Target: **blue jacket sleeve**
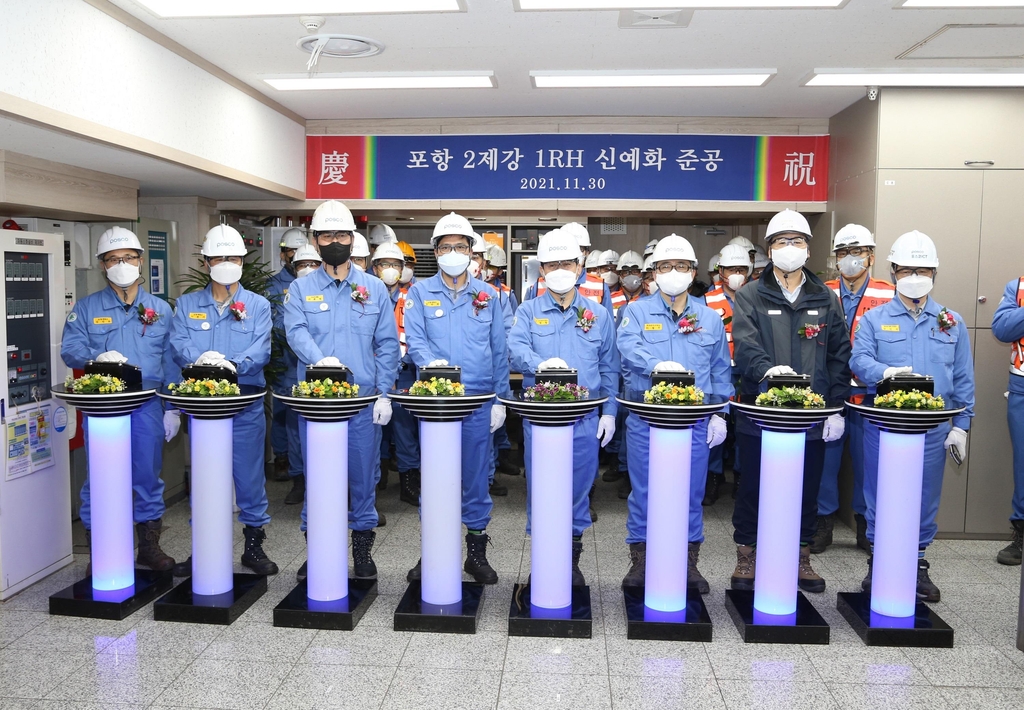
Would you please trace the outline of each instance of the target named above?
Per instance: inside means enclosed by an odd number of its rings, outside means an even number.
[[[999,305],[994,314],[992,324],[993,335],[1000,341],[1006,343],[1011,343],[1024,338],[1024,308],[1017,305],[1017,280],[1008,284]]]
[[[407,304],[411,303],[412,307],[407,307],[404,313],[404,320],[407,348],[408,353],[417,367],[424,367],[437,358],[433,355],[427,338],[424,319],[423,298],[424,290],[414,283],[407,296]]]
[[[388,306],[380,308],[378,319],[374,334],[373,350],[376,356],[375,361],[375,381],[378,391],[385,394],[393,388],[396,381],[400,358],[400,349],[397,334],[397,326],[392,305],[389,294],[383,284],[375,284],[373,296]]]
[[[888,364],[880,362],[876,359],[878,351],[875,335],[877,318],[870,317],[872,313],[881,309],[875,309],[875,311],[870,311],[861,319],[859,328],[855,336],[850,363],[851,368],[855,376],[864,382],[871,384],[880,381]]]
[[[518,372],[527,373],[534,373],[542,359],[534,350],[532,340],[530,327],[533,317],[533,307],[528,301],[520,309],[516,315],[508,336],[508,348],[513,368]]]
[[[960,316],[956,313],[958,337],[954,354],[953,375],[953,400],[952,404],[956,407],[967,407],[963,413],[953,418],[953,425],[965,430],[969,430],[971,421],[974,415],[975,391],[974,372],[969,333]]]
[[[61,358],[69,368],[83,368],[86,361],[94,359],[100,353],[92,348],[89,341],[86,315],[80,307],[82,302],[77,302],[71,312],[76,315],[74,319],[66,319],[63,329],[61,345]]]
[[[173,318],[170,339],[170,344],[173,351],[173,361],[180,367],[184,367],[193,363],[202,353],[191,341],[187,324],[188,299],[183,295],[177,302]]]
[[[243,376],[258,374],[269,362],[271,350],[270,346],[272,322],[269,302],[264,298],[258,295],[246,304],[251,306],[253,312],[249,315],[256,336],[251,345],[241,353],[236,363],[238,375]]]
[[[302,293],[293,287],[283,306],[286,338],[289,345],[301,363],[309,366],[326,357],[309,333],[308,323],[302,304]]]
[[[719,319],[716,330],[720,330],[718,339],[711,360],[711,374],[712,392],[708,393],[709,397],[709,403],[718,403],[727,402],[736,393],[732,381],[732,368],[724,327]]]

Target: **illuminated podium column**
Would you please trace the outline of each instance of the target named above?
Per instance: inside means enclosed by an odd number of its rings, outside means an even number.
[[[240,385],[241,395],[201,397],[160,393],[160,397],[188,415],[191,457],[192,575],[154,603],[154,620],[229,625],[267,591],[265,575],[233,573],[233,418],[249,406],[263,399],[266,390],[261,387]]]
[[[962,412],[964,408],[941,410],[900,410],[853,404],[847,405],[879,428],[879,443],[871,587],[871,592],[840,592],[837,596],[837,608],[867,645],[911,647],[953,647],[954,631],[930,608],[916,597],[924,452],[926,433]]]
[[[823,423],[829,416],[843,411],[843,407],[814,409],[766,407],[734,402],[733,407],[761,428],[761,461],[757,537],[757,559],[754,592],[726,589],[726,605],[745,642],[821,644],[829,644],[830,628],[798,588],[801,516],[806,430]]]
[[[499,402],[532,424],[530,493],[531,533],[531,573],[528,585],[513,586],[507,633],[512,636],[578,637],[589,638],[592,633],[592,617],[589,586],[573,587],[572,581],[573,493],[573,433],[575,424],[606,401],[607,397],[575,401],[537,402],[499,398]]]
[[[410,583],[394,614],[394,630],[460,633],[475,633],[477,619],[484,592],[484,585],[462,581],[462,461],[462,420],[493,398],[493,393],[438,397],[397,392],[388,394],[389,398],[419,420],[421,460],[421,580]]]
[[[691,463],[693,427],[726,407],[726,403],[694,406],[654,404],[618,398],[620,405],[650,426],[645,585],[623,589],[627,621],[627,638],[651,640],[712,641],[712,624],[700,593],[687,590],[687,580],[691,474],[704,476],[704,472],[691,472]]]
[[[48,598],[50,614],[122,620],[172,587],[173,581],[171,573],[134,568],[134,533],[132,471],[131,414],[156,396],[155,389],[107,394],[77,394],[66,392],[63,385],[52,388],[55,397],[77,408],[87,419],[87,450],[92,518],[91,541],[91,575]]]

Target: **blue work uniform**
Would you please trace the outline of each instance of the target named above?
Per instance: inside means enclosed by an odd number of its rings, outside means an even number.
[[[456,293],[445,284],[439,273],[413,284],[406,299],[405,328],[409,354],[419,369],[440,358],[461,367],[462,382],[468,394],[493,392],[502,397],[510,397],[508,356],[502,309],[490,305],[480,309],[473,308],[474,294],[484,292],[497,304],[497,295],[493,288],[481,280],[468,276],[466,285]],[[462,421],[462,519],[468,530],[481,531],[487,527],[493,505],[488,490],[488,471],[494,465],[490,427],[492,400]]]
[[[586,310],[593,303],[576,292],[569,308],[563,310],[548,291],[540,297],[526,302],[518,310],[509,335],[509,350],[513,366],[524,374],[524,387],[535,385],[534,372],[542,361],[559,357],[578,372],[578,384],[588,389],[593,397],[610,397],[602,407],[602,414],[615,416],[618,408],[615,398],[618,388],[619,372],[613,321],[602,312],[597,315],[594,324],[586,332],[577,325],[577,308]],[[573,535],[579,537],[592,523],[589,510],[589,495],[598,461],[600,443],[596,437],[599,417],[596,409],[573,426]],[[531,532],[530,485],[532,473],[532,424],[523,421],[527,486],[527,533]]]
[[[238,384],[265,387],[264,367],[269,363],[272,321],[270,305],[266,298],[247,290],[238,283],[229,301],[244,303],[246,318],[238,320],[229,307],[220,312],[213,296],[212,284],[200,291],[184,294],[177,299],[170,338],[175,362],[180,368],[192,364],[206,351],[220,352],[236,367]],[[263,460],[266,425],[263,401],[259,399],[233,418],[233,473],[236,503],[240,509],[238,520],[246,526],[261,527],[269,522]]]
[[[284,307],[287,340],[299,360],[297,378],[305,380],[306,366],[314,364],[326,357],[335,357],[351,371],[352,381],[361,387],[361,395],[373,390],[386,394],[393,387],[398,369],[399,347],[392,303],[384,283],[350,264],[347,275],[341,281],[330,275],[325,266],[294,282],[289,290]],[[379,471],[381,427],[373,424],[372,407],[367,407],[349,421],[348,468],[350,500],[349,527],[356,531],[372,530],[378,522],[375,506],[375,486]],[[361,286],[367,290],[369,298],[361,304],[352,298],[356,288]],[[306,505],[304,501],[301,529],[306,530]],[[305,452],[305,423],[299,423]],[[330,452],[309,452],[318,457]]]
[[[620,320],[617,337],[623,375],[627,384],[626,399],[639,400],[652,385],[651,374],[659,362],[673,361],[694,372],[696,386],[704,391],[708,404],[727,402],[734,394],[729,353],[723,322],[715,311],[688,298],[683,314],[676,316],[662,296],[640,299],[627,305]],[[629,475],[632,489],[628,499],[627,534],[626,543],[646,542],[648,491],[650,426],[630,412],[626,419]],[[707,441],[707,420],[693,428],[691,456],[689,542],[702,542],[704,538],[702,501],[705,489],[709,452]],[[680,333],[678,323],[683,316],[696,320],[699,328],[695,333]]]
[[[967,407],[965,411],[950,421],[926,433],[919,546],[922,550],[933,541],[938,528],[936,523],[946,457],[945,440],[953,425],[968,431],[973,415],[975,393],[972,358],[968,333],[959,314],[950,312],[958,323],[947,331],[940,330],[937,319],[942,306],[929,297],[917,321],[898,296],[888,303],[867,312],[861,319],[855,336],[850,364],[854,374],[865,383],[880,382],[887,367],[911,366],[914,373],[933,376],[934,394],[942,397],[949,408]],[[873,542],[879,448],[879,430],[873,423],[865,422],[864,450],[865,464],[864,489],[868,539]]]
[[[498,299],[502,307],[503,320],[507,336],[512,326],[515,313],[519,305],[514,292],[510,287],[506,293],[500,279],[496,279],[491,285],[496,290]],[[493,464],[489,474],[489,482],[493,483],[495,471],[498,463],[499,451],[511,449],[511,443],[508,436],[505,422],[492,434]],[[510,362],[511,371],[516,371],[514,364]]]
[[[1007,418],[1013,453],[1013,465],[1014,487],[1011,520],[1024,520],[1024,341],[1024,306],[1019,305],[1024,292],[1021,286],[1024,280],[1016,279],[1008,283],[1000,303],[993,317],[992,326],[993,335],[1002,342],[1014,344],[1011,354],[1011,360],[1007,400]]]
[[[290,286],[297,279],[287,269],[283,268],[269,279],[268,292],[268,299],[271,303],[274,341],[281,345],[281,354],[271,363],[277,371],[273,391],[278,394],[291,395],[292,387],[296,384],[297,359],[287,344],[284,331],[283,302]],[[274,397],[272,404],[271,437],[272,448],[275,455],[287,454],[289,465],[288,475],[293,478],[304,473],[304,465],[299,430],[299,414]]]
[[[168,341],[171,329],[172,312],[168,304],[139,287],[135,301],[127,307],[109,286],[78,301],[66,319],[62,335],[61,356],[68,368],[83,368],[86,362],[107,351],[114,350],[125,356],[130,364],[141,368],[144,388],[158,388],[179,380],[180,373],[169,354]],[[162,399],[153,398],[131,414],[132,482],[134,496],[133,515],[136,523],[159,520],[165,511],[163,482],[161,476],[164,431]],[[86,529],[91,529],[90,485],[88,477],[81,490],[80,517]],[[156,322],[146,325],[141,322],[138,310],[140,306],[156,311],[158,315]],[[88,436],[88,416],[83,419],[83,432]]]
[[[401,407],[394,407],[391,421],[382,428],[381,459],[390,457],[390,444],[394,441],[398,472],[403,473],[420,468],[420,456],[418,422],[408,411]],[[403,323],[399,323],[399,335],[400,357],[395,388],[399,390],[408,390],[416,380],[416,368],[407,352],[403,336],[404,328],[404,314]],[[399,301],[404,299],[409,289],[399,286],[389,290],[393,311],[397,308]]]

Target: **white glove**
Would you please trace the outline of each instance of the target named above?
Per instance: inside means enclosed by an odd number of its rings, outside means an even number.
[[[435,367],[448,366],[449,364],[447,360],[441,359],[437,359],[428,363],[427,367]]]
[[[908,374],[913,372],[913,368],[910,366],[904,366],[902,367],[887,367],[883,373],[883,379],[887,379],[896,375],[903,374]]]
[[[569,369],[569,367],[563,359],[559,358],[550,358],[543,361],[537,367],[538,370],[549,369]]]
[[[615,417],[611,415],[601,415],[599,421],[597,431],[597,437],[600,441],[600,446],[605,447],[612,439],[616,430]]]
[[[966,453],[967,435],[966,431],[958,427],[953,426],[945,441],[944,445],[957,463],[963,460]]]
[[[490,424],[490,433],[493,433],[502,426],[506,418],[506,409],[505,405],[496,404],[491,407]]]
[[[218,364],[225,359],[225,355],[215,351],[206,351],[197,358],[194,364],[199,365],[214,365]]]
[[[727,434],[727,422],[722,418],[717,416],[713,416],[709,418],[707,433],[707,443],[709,448],[713,448],[723,443]]]
[[[128,362],[128,358],[115,350],[111,350],[102,353],[96,357],[96,362],[113,363],[124,363]]]
[[[180,418],[180,412],[177,410],[167,410],[163,416],[163,424],[166,442],[170,442],[178,433],[181,425]]]
[[[222,359],[220,360],[208,363],[210,365],[218,367],[224,368],[232,372],[236,372],[236,367],[233,363],[226,359]]]
[[[328,357],[325,357],[321,359],[314,364],[315,367],[325,366],[330,367],[342,367],[342,364],[338,358],[332,356]]]
[[[392,405],[389,399],[381,397],[376,400],[373,407],[373,423],[383,426],[387,425],[390,421],[392,417]]]
[[[839,414],[832,414],[825,421],[823,427],[823,442],[831,442],[840,439],[845,431],[845,419]]]
[[[657,364],[652,371],[675,372],[681,372],[686,369],[679,363],[672,361],[662,361]]]
[[[765,374],[763,379],[776,376],[785,375],[797,375],[798,373],[791,367],[784,365],[780,365],[778,366],[774,366],[768,369]]]

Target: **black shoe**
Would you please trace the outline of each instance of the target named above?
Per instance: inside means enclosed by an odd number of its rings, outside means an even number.
[[[591,519],[592,523],[598,521],[598,515],[593,505],[593,500],[596,490],[596,481],[592,486],[589,492],[588,497],[588,506]]]
[[[583,547],[581,541],[577,540],[573,540],[572,545],[572,586],[586,586],[586,581],[579,567],[579,563]]]
[[[602,476],[602,482],[610,482],[608,483],[619,481],[625,473],[617,468],[619,467],[613,465],[606,469]]]
[[[489,485],[489,494],[493,497],[503,497],[508,495],[508,491],[507,487],[501,484],[496,479]]]
[[[286,454],[281,456],[276,456],[273,465],[271,479],[276,482],[285,482],[290,480],[289,471],[290,466],[288,457]]]
[[[855,514],[856,536],[856,543],[859,548],[871,554],[871,544],[866,535],[867,526],[865,517],[859,514]]]
[[[997,554],[997,562],[1004,565],[1017,566],[1022,565],[1022,541],[1024,541],[1024,520],[1010,520],[1013,530],[1013,536],[1010,543]]]
[[[720,491],[721,487],[724,482],[724,475],[720,474],[715,474],[709,473],[707,477],[706,489],[704,497],[702,501],[702,506],[713,506],[720,496]]]
[[[589,505],[589,511],[592,523],[597,522],[598,518],[598,513],[591,502]]]
[[[421,581],[421,568],[422,560],[418,560],[414,568],[410,569],[407,575],[407,582],[411,583],[415,581]]]
[[[263,549],[263,543],[266,539],[266,535],[262,527],[254,527],[246,525],[243,529],[245,540],[245,545],[241,560],[242,565],[261,575],[274,575],[278,573],[278,566],[268,558]]]
[[[628,499],[632,489],[631,482],[628,475],[623,477],[618,488],[618,499]]]
[[[389,482],[389,468],[383,464],[385,460],[381,460],[381,468],[380,466],[381,476],[377,484],[377,490],[380,491],[386,490]]]
[[[740,484],[741,474],[742,473],[734,471],[733,478],[733,484],[731,492],[731,497],[734,501],[737,497]]]
[[[192,573],[192,558],[191,554],[186,560],[175,564],[172,568],[172,573],[174,577],[189,577]]]
[[[646,542],[640,542],[629,544],[630,567],[621,584],[622,588],[631,587],[642,587],[645,583],[646,561]]]
[[[688,557],[687,584],[688,588],[696,590],[700,595],[707,595],[710,591],[710,587],[708,582],[705,577],[701,574],[697,566],[699,559],[699,554],[701,543],[691,543],[688,544]]]
[[[497,472],[505,475],[518,476],[521,472],[519,467],[510,460],[511,451],[507,449],[499,449],[498,456],[498,460],[496,468]]]
[[[486,547],[491,537],[481,531],[476,534],[468,533],[465,538],[467,545],[467,557],[464,567],[464,571],[473,577],[477,583],[486,584],[496,584],[499,577],[486,558]]]
[[[374,506],[377,514],[378,520],[376,527],[383,527],[387,525],[387,519],[384,513]]]
[[[308,561],[302,564],[296,573],[296,581],[301,582],[307,578],[307,569]]]
[[[868,561],[868,569],[867,574],[861,582],[861,588],[863,592],[870,593],[871,589],[872,572],[873,564],[873,556],[869,554]]]
[[[817,527],[809,546],[811,553],[818,554],[822,554],[833,541],[833,533],[835,514],[824,516],[817,516]]]
[[[352,530],[352,547],[353,555],[354,577],[364,579],[377,579],[377,568],[372,558],[371,553],[375,538],[374,530],[358,531]]]
[[[941,597],[940,589],[930,580],[928,569],[929,571],[930,565],[924,558],[918,560],[918,571],[916,593],[918,598],[926,602],[939,602]]]
[[[304,474],[299,474],[291,479],[292,483],[292,488],[286,496],[283,502],[287,505],[303,504],[305,495],[305,478]]]
[[[418,508],[419,502],[420,473],[418,469],[410,469],[409,471],[399,472],[400,486],[400,500],[413,506]]]

